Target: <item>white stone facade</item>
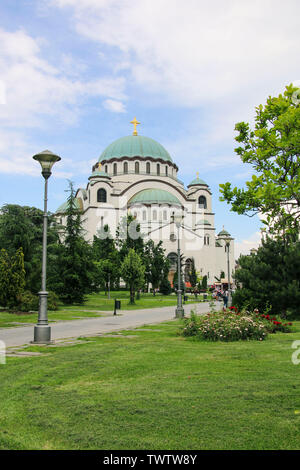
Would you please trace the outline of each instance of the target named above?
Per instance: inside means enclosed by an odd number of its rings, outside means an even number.
[[[100,164],[96,163],[85,189],[79,188],[75,194],[79,205],[82,210],[82,217],[86,240],[92,241],[100,227],[108,223],[112,235],[115,236],[118,224],[127,213],[131,213],[141,225],[141,229],[146,238],[151,238],[156,242],[162,240],[167,255],[173,256],[177,254],[177,244],[178,230],[171,216],[179,213],[184,216],[179,232],[180,248],[186,260],[194,258],[197,272],[202,276],[208,275],[208,284],[214,284],[222,271],[227,275],[227,253],[225,249],[225,239],[228,233],[223,230],[216,236],[212,203],[212,194],[207,184],[197,177],[185,190],[183,183],[177,179],[178,167],[172,160],[166,161],[162,158],[142,156],[130,157],[125,155],[102,160]],[[147,194],[147,190],[151,190],[155,197],[150,201],[143,201],[143,197],[136,202],[131,199]],[[231,273],[234,266],[234,242],[232,238],[230,248],[230,261]],[[60,207],[56,214],[61,223],[65,225],[65,217],[64,212]],[[161,197],[166,194],[170,197],[165,202]]]

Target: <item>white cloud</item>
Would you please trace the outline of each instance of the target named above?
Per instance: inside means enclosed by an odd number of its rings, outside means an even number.
[[[54,67],[41,57],[41,51],[39,40],[31,38],[25,31],[8,32],[0,29],[0,41],[1,45],[0,58],[0,78],[6,85],[6,105],[0,108],[0,120],[7,126],[35,127],[42,125],[52,117],[64,123],[72,124],[78,119],[80,108],[89,97],[104,97],[116,99],[124,98],[123,89],[123,78],[100,78],[96,80],[83,80],[68,74],[67,70],[72,60],[62,55],[62,70]]]
[[[235,253],[235,260],[236,258],[237,260],[240,255],[240,254],[245,255],[249,255],[252,248],[256,249],[260,246],[261,242],[261,232],[255,232],[255,233],[251,235],[248,239],[245,239],[241,241],[237,241],[236,240],[234,249]]]
[[[92,80],[84,80],[81,76],[84,71],[84,65],[78,62],[76,66],[73,58],[62,54],[60,60],[60,68],[54,67],[42,57],[42,46],[46,41],[30,37],[25,31],[21,30],[10,32],[0,29],[0,104],[0,124],[1,128],[0,143],[0,172],[9,173],[38,174],[35,166],[31,160],[31,156],[36,152],[36,147],[29,142],[29,135],[25,136],[23,129],[42,127],[49,129],[54,124],[57,128],[58,123],[68,125],[76,123],[80,115],[81,110],[87,100],[91,97],[98,98],[100,103],[104,97],[119,104],[120,110],[124,96],[124,80],[120,77],[102,77]],[[70,176],[70,171],[57,174],[62,177]]]
[[[233,108],[238,107],[241,100],[245,103],[252,103],[254,94],[266,98],[265,94],[283,86],[291,81],[298,71],[298,64],[292,51],[298,50],[300,42],[299,38],[298,17],[300,10],[300,3],[296,0],[287,0],[284,5],[278,0],[255,0],[239,2],[235,0],[213,0],[209,2],[198,0],[185,1],[181,0],[140,0],[136,3],[129,0],[52,0],[52,4],[61,7],[73,7],[73,18],[78,32],[96,42],[117,48],[121,55],[120,64],[125,63],[130,70],[132,79],[146,89],[162,95],[175,103],[193,107],[209,103],[218,106],[219,100],[224,100],[224,113],[232,112],[228,104]]]
[[[108,99],[103,102],[103,105],[107,110],[118,113],[123,113],[126,111],[123,103],[120,101],[109,99]]]

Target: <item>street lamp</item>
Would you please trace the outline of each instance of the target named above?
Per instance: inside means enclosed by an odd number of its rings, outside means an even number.
[[[231,290],[230,273],[230,261],[229,257],[230,251],[230,241],[234,239],[229,236],[226,236],[225,240],[224,238],[227,254],[227,258],[228,284],[228,299],[227,306],[230,307],[232,302]]]
[[[42,152],[33,156],[33,159],[39,162],[42,168],[42,174],[45,180],[44,195],[43,233],[42,265],[42,283],[41,290],[39,293],[39,305],[38,322],[34,329],[34,339],[33,343],[51,343],[51,328],[48,324],[47,309],[47,299],[48,293],[46,290],[46,274],[47,252],[47,203],[48,179],[51,175],[51,169],[55,162],[61,160],[61,158],[48,150]]]
[[[173,219],[177,228],[178,243],[177,256],[178,281],[177,298],[177,306],[176,310],[175,317],[179,318],[183,318],[184,316],[184,310],[182,306],[182,300],[181,279],[181,268],[180,249],[180,245],[179,228],[180,228],[183,217],[181,214],[173,214]]]

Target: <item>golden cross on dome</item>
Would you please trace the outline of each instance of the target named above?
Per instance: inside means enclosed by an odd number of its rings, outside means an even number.
[[[134,127],[133,135],[138,135],[136,127],[139,123],[140,124],[141,123],[136,120],[136,117],[134,117],[133,121],[129,122],[131,123],[135,126]]]
[[[102,164],[100,163],[98,163],[98,171],[101,171],[101,168]]]
[[[199,179],[199,172],[196,172],[197,179]]]

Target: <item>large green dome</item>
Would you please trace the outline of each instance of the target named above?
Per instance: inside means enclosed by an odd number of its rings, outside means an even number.
[[[99,159],[99,163],[100,162],[114,158],[129,157],[129,158],[138,157],[151,157],[155,159],[163,159],[161,160],[172,162],[172,160],[169,154],[165,148],[159,143],[151,138],[139,135],[132,135],[120,138],[110,144],[102,153]]]
[[[129,202],[129,205],[136,204],[165,204],[181,206],[181,204],[177,197],[168,192],[164,190],[158,189],[147,189],[141,191],[132,197]]]

